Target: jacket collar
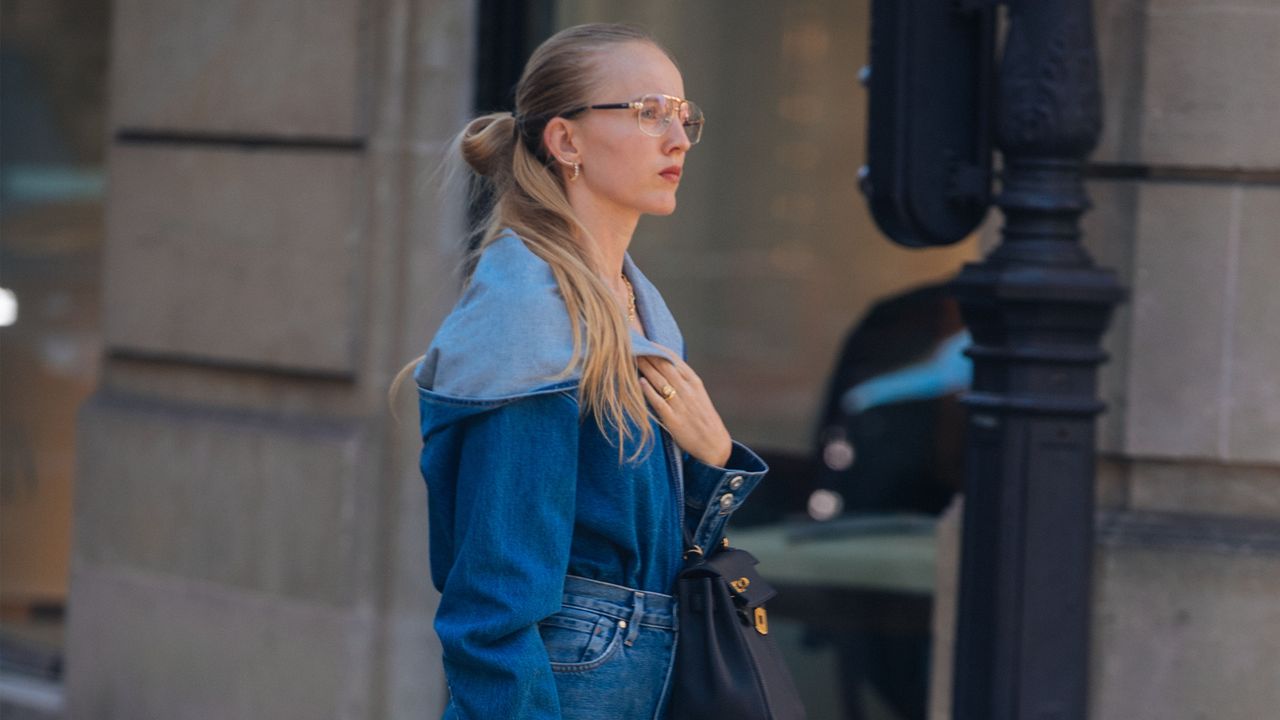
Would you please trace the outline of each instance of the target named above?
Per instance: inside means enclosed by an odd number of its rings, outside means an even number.
[[[684,345],[682,336],[674,318],[658,290],[639,269],[632,259],[629,253],[624,253],[623,270],[634,287],[637,308],[641,323],[645,330],[644,336],[633,328],[630,331],[633,355],[640,356],[644,355],[663,356],[669,354],[658,345],[664,346],[683,358]]]
[[[469,403],[501,402],[531,394],[572,387],[580,378],[580,366],[567,375],[560,375],[572,355],[572,332],[565,306],[550,266],[526,247],[521,239],[508,229],[484,250],[465,292],[444,321],[414,375],[424,398]],[[623,269],[635,290],[637,308],[648,338],[633,329],[630,334],[633,355],[666,355],[660,345],[671,349],[679,358],[684,356],[683,338],[658,289],[645,277],[628,254],[624,254]]]

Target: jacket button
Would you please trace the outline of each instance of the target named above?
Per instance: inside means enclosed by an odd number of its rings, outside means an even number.
[[[729,487],[733,490],[737,490],[741,488],[744,482],[744,477],[740,476],[734,476],[729,483]]]
[[[726,493],[722,495],[719,502],[722,509],[727,509],[733,505],[734,499],[734,495],[731,493]]]
[[[625,629],[627,626],[627,622],[624,620],[619,620],[616,626],[620,629]]]

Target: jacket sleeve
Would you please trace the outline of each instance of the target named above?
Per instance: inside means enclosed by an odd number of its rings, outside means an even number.
[[[434,626],[442,644],[444,665],[451,698],[444,718],[462,720],[559,720],[558,693],[537,623],[560,610],[574,519],[579,434],[577,402],[562,392],[520,399],[468,419],[461,435],[454,536],[455,558],[443,588]]]
[[[733,441],[731,455],[723,467],[706,464],[686,452],[682,454],[685,488],[685,521],[697,545],[704,549],[710,548],[720,541],[729,518],[767,473],[769,467],[758,455],[741,443]]]

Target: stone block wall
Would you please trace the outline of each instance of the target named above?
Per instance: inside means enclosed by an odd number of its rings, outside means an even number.
[[[1104,374],[1104,398],[1112,406],[1099,439],[1104,511],[1095,581],[1094,711],[1097,718],[1164,717],[1263,717],[1280,702],[1280,663],[1270,649],[1280,645],[1279,625],[1257,620],[1280,586],[1280,331],[1275,321],[1280,301],[1273,270],[1280,258],[1280,136],[1269,129],[1280,114],[1280,88],[1271,78],[1280,66],[1280,10],[1269,3],[1180,0],[1102,0],[1095,4],[1108,122],[1090,189],[1097,207],[1086,219],[1087,243],[1100,261],[1121,271],[1133,293],[1107,341],[1114,360]],[[1140,688],[1145,710],[1133,704]],[[1174,610],[1151,613],[1162,602]]]
[[[1280,65],[1280,11],[1268,3],[1108,0],[1097,4],[1110,123],[1098,160],[1132,176],[1092,183],[1093,196],[1102,209],[1089,225],[1091,246],[1127,245],[1125,270],[1133,296],[1109,342],[1120,367],[1108,389],[1113,409],[1102,444],[1104,472],[1114,485],[1101,523],[1095,578],[1092,705],[1094,718],[1267,718],[1280,702],[1280,629],[1273,599],[1280,590],[1280,336],[1275,319],[1280,308],[1280,288],[1271,277],[1279,257],[1280,139],[1270,128],[1280,113],[1280,93],[1272,77]]]
[[[404,718],[430,716],[441,709],[445,693],[431,621],[435,599],[428,580],[425,490],[416,467],[416,409],[408,389],[396,399],[397,425],[386,393],[394,373],[420,352],[456,294],[455,265],[464,223],[460,198],[439,194],[429,181],[471,106],[474,10],[471,3],[337,0],[285,2],[120,0],[113,8],[104,299],[106,355],[100,385],[79,417],[77,487],[67,655],[68,718],[101,720],[143,718]]]

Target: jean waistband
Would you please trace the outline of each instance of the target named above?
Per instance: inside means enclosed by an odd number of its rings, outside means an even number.
[[[634,589],[611,583],[589,579],[573,575],[566,575],[564,586],[564,604],[585,608],[622,620],[627,620],[638,614],[640,624],[665,629],[676,629],[676,599],[671,595]]]

